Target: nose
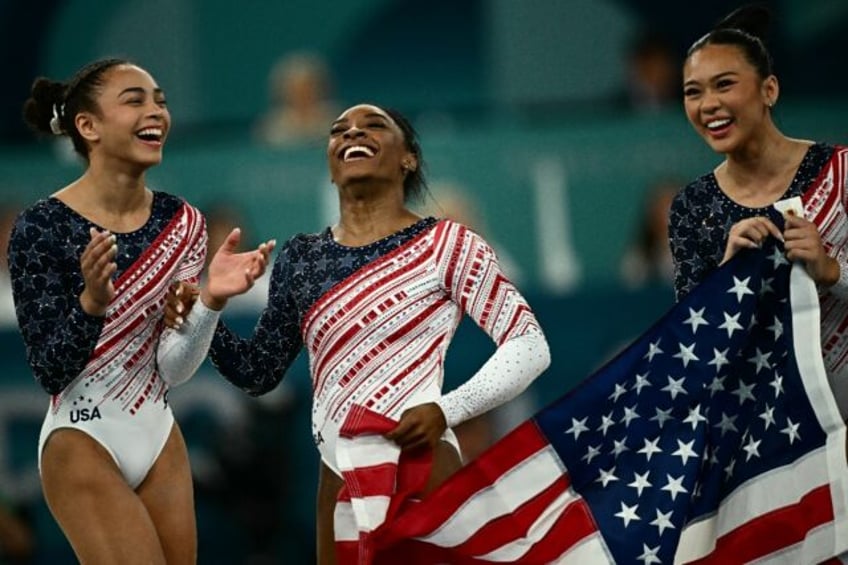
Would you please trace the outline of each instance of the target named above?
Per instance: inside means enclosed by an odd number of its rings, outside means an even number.
[[[351,139],[364,136],[365,135],[365,131],[354,125],[353,125],[344,132],[343,137],[345,139]]]
[[[150,101],[148,104],[147,112],[150,116],[159,118],[163,118],[167,110],[164,106],[160,104],[155,101]]]
[[[711,113],[715,111],[720,107],[721,103],[719,98],[716,93],[711,90],[707,90],[702,97],[700,107],[701,111],[708,113]]]

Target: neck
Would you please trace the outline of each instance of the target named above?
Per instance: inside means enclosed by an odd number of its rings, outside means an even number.
[[[333,229],[335,239],[340,243],[348,245],[362,245],[381,239],[406,227],[421,219],[418,215],[406,208],[403,201],[403,191],[400,189],[378,193],[357,190],[352,187],[340,188],[340,218],[338,223]]]
[[[726,171],[729,176],[740,179],[770,177],[785,170],[788,162],[793,160],[798,148],[799,142],[786,136],[772,126],[762,135],[750,140],[746,145],[731,153],[726,154]]]
[[[750,142],[745,147],[726,155],[726,159],[715,171],[718,182],[726,194],[739,204],[751,207],[760,207],[768,205],[784,194],[792,182],[811,142],[789,138],[781,134],[775,129],[775,133]]]
[[[134,171],[129,171],[124,168],[103,166],[92,162],[77,184],[80,191],[86,193],[86,197],[91,204],[103,209],[107,209],[116,214],[137,210],[139,206],[143,206],[147,199],[144,170]]]

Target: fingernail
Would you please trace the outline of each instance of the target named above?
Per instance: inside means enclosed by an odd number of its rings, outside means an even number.
[[[177,312],[181,314],[184,310],[184,307],[182,303],[178,303],[176,307]]]
[[[178,285],[176,290],[175,293],[176,296],[181,296],[183,289],[182,285]]]
[[[270,240],[269,244],[273,246],[277,245],[276,244],[276,239],[271,239],[273,240]]]
[[[175,321],[177,325],[177,327],[180,327],[184,322],[184,320],[182,316],[177,316],[176,320]]]
[[[116,242],[117,238],[115,234],[113,234],[110,236],[110,240],[114,243]]]

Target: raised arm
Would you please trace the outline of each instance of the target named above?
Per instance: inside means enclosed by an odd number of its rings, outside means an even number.
[[[221,311],[229,298],[247,291],[265,271],[269,256],[275,245],[274,241],[264,242],[255,249],[239,253],[240,230],[234,229],[215,254],[209,265],[207,280],[200,293],[200,297],[193,305],[179,329],[165,329],[161,337],[157,354],[160,376],[173,387],[186,381],[195,373],[207,355]],[[190,292],[191,285],[176,285],[175,292]],[[205,237],[202,243],[205,250]]]
[[[268,300],[251,337],[245,338],[238,335],[221,322],[217,325],[210,349],[210,358],[218,370],[229,382],[252,395],[261,395],[275,388],[301,350],[303,345],[295,306],[288,291],[289,245],[284,245],[277,257],[271,275]]]
[[[78,264],[59,252],[69,243],[56,241],[49,229],[30,223],[22,216],[14,226],[9,245],[9,266],[19,326],[25,343],[28,360],[36,380],[44,390],[51,394],[59,394],[82,372],[94,350],[103,327],[106,306],[114,293],[110,278],[114,270],[114,242],[107,232],[93,232]],[[82,288],[76,288],[69,271],[82,267],[85,282]]]

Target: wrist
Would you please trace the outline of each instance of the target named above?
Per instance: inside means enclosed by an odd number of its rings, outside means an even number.
[[[82,311],[89,316],[98,317],[104,317],[106,314],[108,303],[102,304],[92,298],[88,292],[84,290],[79,297],[79,300]]]
[[[841,270],[838,261],[831,257],[828,257],[824,267],[822,276],[819,281],[819,285],[828,288],[832,287],[840,280]]]
[[[212,296],[208,289],[208,287],[204,286],[200,293],[200,300],[209,310],[219,311],[223,309],[227,302],[227,298],[220,298]]]

